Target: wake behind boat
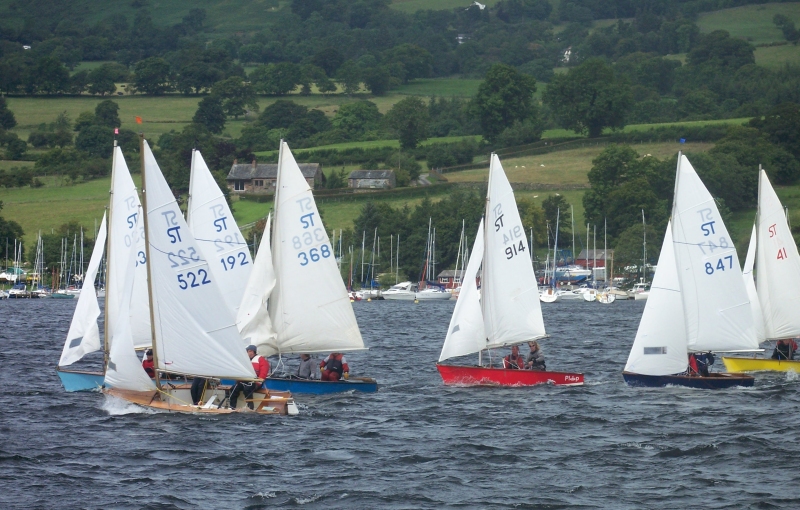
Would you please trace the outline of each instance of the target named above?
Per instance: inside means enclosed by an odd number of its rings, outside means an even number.
[[[492,153],[485,215],[479,225],[469,262],[462,283],[462,289],[453,312],[437,367],[445,384],[467,385],[527,386],[545,383],[560,385],[583,385],[584,374],[520,369],[516,370],[482,366],[481,353],[487,349],[514,345],[546,337],[537,283],[530,260],[523,254],[526,250],[524,233],[513,191],[497,156]],[[479,353],[479,366],[442,364],[449,358]],[[480,296],[475,280],[482,265]],[[484,229],[484,221],[487,217],[491,224],[488,230]]]

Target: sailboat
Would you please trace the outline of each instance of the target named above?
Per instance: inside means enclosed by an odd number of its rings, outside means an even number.
[[[525,235],[513,192],[497,155],[492,153],[486,206],[484,217],[479,226],[462,284],[461,293],[456,303],[439,360],[436,366],[445,384],[468,385],[526,386],[544,383],[563,385],[583,385],[584,374],[560,372],[506,369],[482,365],[483,350],[514,345],[547,337],[543,320],[535,275],[529,260],[525,255]],[[451,358],[476,353],[480,354],[478,366],[454,365],[441,363]],[[476,280],[482,264],[481,290],[479,295]],[[488,221],[489,229],[484,229],[484,220]]]
[[[689,353],[748,351],[758,350],[758,344],[748,297],[735,249],[714,200],[685,156],[679,153],[672,213],[666,232],[650,292],[623,375],[628,385],[656,387],[672,385],[711,389],[754,385],[753,377],[742,374],[712,373],[707,377],[688,375]]]
[[[264,356],[290,354],[343,352],[366,349],[326,231],[322,222],[311,190],[286,143],[281,141],[273,213],[259,247],[251,277],[238,316],[242,337],[258,347],[258,353]],[[370,378],[351,378],[334,382],[273,376],[266,380],[267,389],[300,393],[323,394],[354,390],[368,392],[377,391],[377,382]]]
[[[248,358],[232,312],[225,304],[220,288],[206,260],[201,258],[199,245],[189,230],[176,201],[144,137],[140,135],[142,166],[143,221],[145,242],[145,266],[148,272],[147,285],[151,322],[151,338],[156,374],[166,373],[209,379],[202,398],[205,404],[201,406],[191,404],[189,384],[162,384],[159,376],[152,382],[139,365],[134,371],[138,358],[135,353],[128,317],[124,317],[116,325],[108,359],[104,393],[144,407],[173,412],[194,413],[233,413],[245,408],[223,407],[229,387],[218,382],[222,379],[245,381],[257,380],[252,364]],[[251,396],[255,412],[259,414],[297,414],[292,395],[260,389]],[[129,301],[133,288],[130,274],[124,283],[131,292],[124,295],[123,310]]]
[[[106,296],[104,302],[104,355],[108,357],[112,336],[118,322],[125,316],[130,323],[131,337],[135,349],[145,349],[151,345],[150,318],[147,289],[147,272],[145,264],[145,249],[143,223],[139,221],[141,208],[137,191],[121,150],[115,143],[112,158],[111,182],[106,241]],[[102,371],[75,370],[58,366],[57,372],[66,391],[87,391],[99,389],[104,384],[105,366]],[[132,296],[125,296],[123,288],[129,274],[132,279]],[[127,299],[130,303],[123,308],[122,302]],[[74,340],[68,334],[67,343]],[[92,256],[99,247],[96,243]],[[81,308],[76,305],[76,312]]]
[[[787,339],[800,335],[800,319],[795,292],[800,284],[800,257],[785,215],[784,209],[764,170],[760,168],[758,208],[744,269],[745,283],[753,301],[752,311],[760,341]],[[781,360],[758,358],[722,357],[727,370],[740,372],[749,371],[791,371],[800,372],[800,360]],[[753,259],[757,276],[757,285],[753,284]]]
[[[616,295],[610,293],[609,290],[610,287],[608,279],[608,271],[607,248],[607,221],[604,220],[604,287],[602,291],[597,293],[596,297],[596,301],[602,304],[610,304],[616,301]]]

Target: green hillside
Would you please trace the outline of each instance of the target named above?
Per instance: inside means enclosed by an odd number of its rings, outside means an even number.
[[[743,38],[755,45],[768,43],[785,41],[781,31],[773,22],[773,17],[777,14],[783,14],[796,23],[800,25],[800,1],[790,3],[772,3],[756,5],[750,5],[699,14],[697,24],[702,32],[706,33],[716,30],[727,30],[732,36]],[[797,47],[794,47],[794,54],[800,53]]]

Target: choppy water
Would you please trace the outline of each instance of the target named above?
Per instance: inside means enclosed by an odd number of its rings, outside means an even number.
[[[64,393],[54,370],[75,302],[0,301],[0,438],[0,508],[251,508],[284,507],[325,508],[696,508],[800,508],[798,377],[784,374],[758,376],[755,388],[718,391],[628,388],[620,377],[643,307],[642,302],[618,302],[610,306],[568,301],[544,306],[545,323],[552,338],[543,344],[550,369],[586,372],[586,386],[575,388],[444,388],[434,367],[454,303],[361,302],[353,305],[370,352],[348,355],[354,373],[377,377],[382,387],[376,395],[348,394],[320,397],[298,396],[302,414],[295,417],[264,417],[248,415],[206,417],[148,413],[95,393]]]

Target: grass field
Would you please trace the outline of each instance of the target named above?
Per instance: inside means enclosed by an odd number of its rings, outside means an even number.
[[[392,90],[393,94],[427,96],[456,97],[470,97],[476,94],[479,86],[483,80],[477,79],[420,79]]]
[[[473,0],[392,0],[391,4],[391,8],[408,13],[413,13],[419,10],[427,10],[431,9],[438,10],[451,10],[457,8],[466,8],[473,4]],[[485,5],[494,6],[498,0],[486,0],[479,2]]]
[[[763,67],[771,69],[778,69],[787,64],[800,65],[800,47],[790,44],[780,46],[758,47],[755,51],[756,64]]]
[[[781,41],[785,40],[781,31],[774,24],[772,20],[775,14],[784,14],[797,24],[800,24],[800,2],[792,2],[790,3],[772,3],[757,5],[749,5],[700,14],[696,22],[702,32],[707,33],[716,30],[726,30],[734,37],[742,37],[755,44],[760,44]]]

